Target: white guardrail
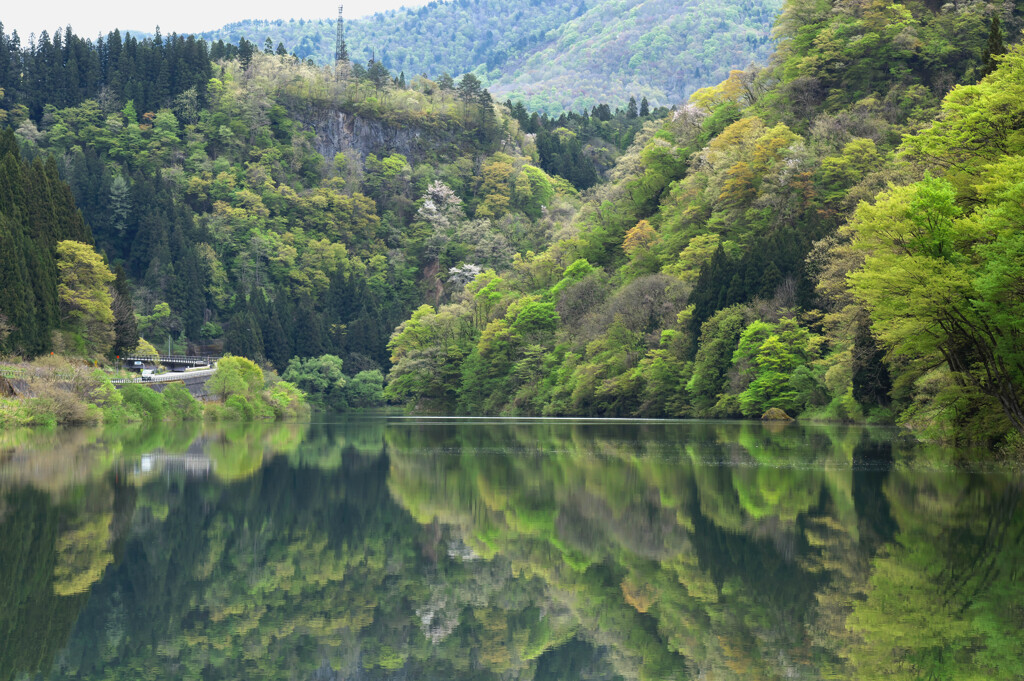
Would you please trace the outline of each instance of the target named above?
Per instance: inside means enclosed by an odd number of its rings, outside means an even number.
[[[44,380],[73,381],[76,376],[76,372],[60,371],[49,371],[37,369],[29,369],[0,366],[0,376],[12,380],[23,380],[31,383],[37,380]],[[216,366],[205,369],[191,370],[183,372],[171,372],[136,378],[111,378],[111,383],[117,385],[137,383],[168,382],[177,381],[193,377],[203,377],[212,375],[216,370]]]
[[[195,371],[177,372],[171,372],[163,374],[155,374],[151,376],[128,379],[112,379],[111,383],[117,385],[139,383],[168,382],[178,381],[194,377],[198,377],[211,376],[217,370],[214,368]]]

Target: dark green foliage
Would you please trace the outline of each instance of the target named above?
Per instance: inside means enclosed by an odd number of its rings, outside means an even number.
[[[986,46],[982,61],[981,75],[984,76],[989,74],[996,70],[998,63],[994,57],[1005,54],[1006,50],[1004,45],[1002,32],[998,15],[993,15],[991,22],[988,42]]]
[[[44,29],[36,39],[33,49],[26,49],[15,36],[4,34],[0,24],[0,90],[4,91],[4,106],[24,105],[32,119],[39,121],[47,104],[60,108],[75,106],[88,99],[96,99],[103,90],[118,101],[133,101],[142,113],[169,106],[176,97],[193,88],[199,95],[200,104],[205,101],[206,84],[212,74],[207,44],[194,36],[172,35],[166,38],[157,35],[140,41],[127,33],[123,38],[117,29],[95,42],[77,37],[68,29],[51,37]]]
[[[586,189],[594,185],[598,179],[597,171],[592,160],[583,154],[582,142],[576,134],[568,131],[560,135],[558,131],[550,132],[545,131],[538,133],[536,142],[541,161],[541,167],[550,174],[562,176],[580,190]]]
[[[625,110],[619,109],[613,112],[607,103],[594,108],[594,114],[570,112],[564,112],[556,117],[545,114],[529,113],[522,100],[514,102],[510,99],[505,103],[512,117],[517,121],[524,132],[537,134],[536,142],[542,168],[548,172],[568,179],[579,190],[587,189],[598,182],[602,173],[608,170],[608,159],[604,154],[608,147],[622,151],[626,150],[633,141],[642,124],[635,116],[630,118]]]
[[[0,635],[5,643],[0,649],[0,681],[12,681],[23,675],[46,671],[58,650],[64,647],[80,609],[88,599],[87,592],[69,597],[56,595],[54,588],[54,568],[58,560],[57,540],[66,520],[67,512],[54,504],[48,493],[29,488],[5,492],[2,499],[6,512],[0,526],[0,585]]]
[[[235,355],[252,358],[259,360],[264,359],[264,347],[260,328],[256,323],[252,310],[248,306],[243,304],[242,308],[231,317],[228,323],[229,330],[225,339],[225,350]]]
[[[112,286],[113,300],[111,305],[115,320],[114,324],[115,338],[111,353],[118,358],[136,349],[139,339],[138,326],[131,303],[131,292],[130,283],[124,269],[119,266],[115,270],[116,278]]]
[[[637,103],[635,97],[630,97],[626,110],[626,115],[627,119],[634,119],[638,117],[638,108]]]
[[[76,207],[69,188],[60,179],[53,158],[44,163],[38,159],[30,163],[21,159],[14,134],[9,130],[0,131],[0,252],[4,253],[0,268],[0,312],[11,329],[6,339],[0,338],[0,349],[32,356],[48,351],[51,346],[51,334],[61,323],[58,306],[57,289],[56,244],[64,239],[92,243],[91,234]]]

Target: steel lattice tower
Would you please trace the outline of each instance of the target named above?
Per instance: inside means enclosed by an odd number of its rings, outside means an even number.
[[[343,5],[339,5],[338,11],[336,45],[336,64],[340,64],[349,60],[344,35],[343,10]]]

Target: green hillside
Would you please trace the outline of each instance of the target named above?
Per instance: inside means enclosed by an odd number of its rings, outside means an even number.
[[[293,357],[335,356],[321,365],[353,374],[388,371],[387,341],[394,328],[424,301],[441,301],[474,267],[509,268],[515,253],[542,249],[579,202],[578,190],[595,184],[652,114],[601,111],[599,117],[541,118],[498,106],[473,75],[441,84],[419,78],[397,84],[380,64],[339,82],[333,74],[290,57],[265,54],[244,43],[236,58],[212,66],[204,41],[177,36],[140,39],[114,31],[96,44],[71,34],[43,35],[28,49],[0,29],[0,123],[9,129],[0,138],[0,238],[13,256],[0,263],[0,353],[33,357],[55,351],[83,357],[113,357],[134,349],[139,336],[173,351],[228,352],[269,362],[283,373]],[[96,282],[59,289],[57,271],[77,267],[79,260],[95,264]],[[102,278],[117,271],[116,295],[109,296]],[[344,407],[341,388],[318,401]],[[79,299],[87,292],[97,315],[92,319]],[[56,247],[60,241],[81,242],[61,256]]]
[[[903,424],[932,438],[986,443],[1001,452],[1019,452],[1024,434],[1024,385],[1020,170],[1024,55],[1017,46],[1023,7],[870,2],[833,7],[815,0],[789,0],[777,23],[778,48],[769,63],[736,71],[671,110],[623,92],[629,104],[549,117],[516,102],[497,103],[483,80],[472,74],[433,80],[357,62],[337,73],[243,39],[234,47],[178,36],[143,39],[112,33],[96,44],[65,32],[24,47],[0,30],[0,120],[7,127],[0,178],[32,177],[33,195],[0,195],[0,236],[21,254],[0,273],[0,352],[34,356],[54,350],[96,358],[130,346],[131,316],[122,308],[120,332],[103,285],[59,287],[55,274],[103,259],[119,276],[117,299],[130,301],[140,335],[183,351],[196,344],[255,358],[307,384],[317,404],[345,407],[342,372],[387,377],[391,401],[446,413],[755,418],[774,408],[805,419]],[[76,225],[60,173],[84,219],[70,237],[52,224]],[[18,268],[42,272],[30,288]],[[59,240],[84,243],[57,251]]]
[[[766,59],[772,48],[769,31],[781,4],[778,0],[748,0],[727,4],[698,0],[675,1],[669,0],[554,0],[550,2],[508,3],[495,0],[435,2],[418,9],[394,11],[346,22],[346,41],[351,59],[364,63],[376,55],[392,72],[435,77],[473,72],[496,94],[524,101],[529,109],[556,114],[565,109],[582,110],[603,102],[622,107],[630,96],[647,97],[655,106],[676,104],[698,88],[724,79],[730,70]],[[336,25],[332,19],[317,21],[243,21],[201,35],[208,40],[235,43],[242,37],[261,46],[269,38],[275,48],[280,42],[288,52],[323,65],[334,61]]]
[[[722,84],[699,91],[665,121],[651,122],[550,248],[518,257],[510,270],[484,273],[446,307],[421,307],[392,336],[391,395],[440,412],[555,415],[756,418],[773,407],[810,420],[899,422],[933,437],[1019,445],[1024,432],[1024,378],[1021,280],[1019,199],[1024,52],[1012,47],[1004,58],[1003,35],[1018,36],[1021,9],[1006,6],[1000,15],[979,5],[951,12],[923,2],[869,2],[833,9],[823,2],[789,1],[778,24],[779,48],[769,66],[733,72]]]

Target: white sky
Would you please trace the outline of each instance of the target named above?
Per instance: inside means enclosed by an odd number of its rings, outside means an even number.
[[[237,0],[175,0],[167,3],[142,0],[123,1],[56,0],[50,1],[31,0],[4,2],[0,14],[5,33],[9,34],[16,29],[25,45],[31,32],[38,35],[44,29],[51,33],[70,24],[77,35],[92,39],[113,29],[150,32],[159,24],[162,34],[199,32],[218,28],[228,23],[248,19],[315,19],[336,17],[337,1],[290,0],[284,3],[279,0],[252,0],[248,2]],[[351,19],[402,6],[417,6],[426,4],[427,0],[346,0],[344,16]]]

